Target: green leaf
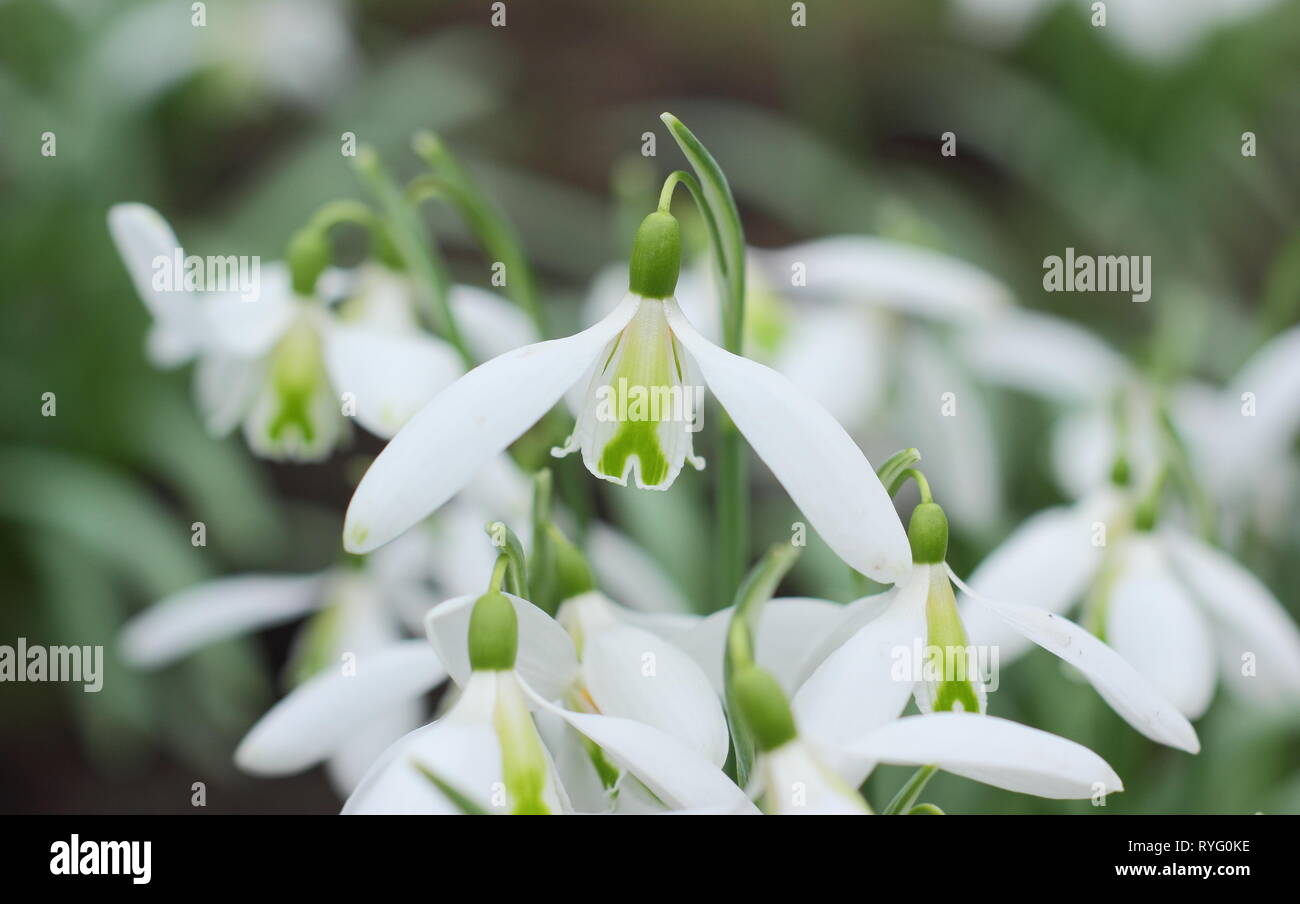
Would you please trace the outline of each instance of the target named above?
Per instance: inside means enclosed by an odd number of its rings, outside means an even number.
[[[418,761],[412,761],[415,768],[427,779],[455,806],[465,815],[487,815],[489,814],[468,796],[437,774],[426,765]]]
[[[929,765],[918,769],[913,775],[902,787],[881,815],[902,815],[911,811],[914,807],[919,796],[932,776],[937,772],[937,766]]]
[[[730,352],[741,354],[745,288],[745,241],[739,214],[727,179],[712,155],[690,130],[673,115],[665,112],[661,117],[697,175],[703,195],[703,209],[715,246],[716,257],[726,292],[724,311],[724,345]]]

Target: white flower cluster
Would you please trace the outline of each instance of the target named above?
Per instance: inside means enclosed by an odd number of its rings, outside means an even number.
[[[350,813],[873,813],[860,788],[878,763],[921,767],[884,813],[934,812],[916,798],[935,769],[1038,797],[1102,800],[1123,786],[1107,762],[1074,741],[986,713],[997,681],[964,654],[993,649],[1001,666],[1036,644],[1059,657],[1135,729],[1153,741],[1196,754],[1195,720],[1209,707],[1219,671],[1258,704],[1293,707],[1300,698],[1300,631],[1262,582],[1184,524],[1194,520],[1161,502],[1171,461],[1187,473],[1188,500],[1218,506],[1224,524],[1268,526],[1240,479],[1244,470],[1293,471],[1288,448],[1300,418],[1300,332],[1277,337],[1228,389],[1183,386],[1169,402],[1099,341],[1068,323],[1020,310],[996,278],[937,252],[876,238],[838,237],[774,251],[749,250],[743,356],[712,341],[726,333],[724,292],[702,271],[688,270],[678,288],[678,228],[664,209],[646,219],[630,264],[597,278],[585,331],[543,342],[518,308],[482,289],[452,288],[447,308],[464,343],[446,342],[421,325],[414,277],[390,260],[345,271],[318,265],[304,282],[295,262],[267,266],[255,300],[159,285],[154,262],[180,253],[175,235],[155,211],[135,203],[112,209],[109,227],[154,322],[148,353],[162,367],[194,361],[197,404],[215,435],[241,426],[252,451],[270,459],[322,460],[346,437],[349,418],[389,442],[357,485],[342,531],[349,559],[323,574],[226,577],[162,601],[129,625],[122,642],[131,661],[154,668],[217,639],[303,618],[292,689],[247,735],[235,758],[250,773],[279,776],[326,762]],[[645,551],[609,525],[591,524],[578,550],[561,529],[577,520],[540,502],[508,450],[566,398],[575,418],[555,457],[577,451],[592,476],[626,487],[669,491],[687,463],[700,470],[695,419],[638,413],[626,387],[708,393],[816,533],[842,562],[886,588],[847,605],[807,597],[770,599],[793,550],[770,552],[736,596],[695,615]],[[910,433],[956,524],[988,528],[997,505],[995,432],[980,399],[999,384],[1045,397],[1065,411],[1056,445],[1061,476],[1078,501],[1030,517],[963,582],[946,562],[949,519],[909,454],[876,472],[863,451],[887,423]],[[910,478],[923,499],[904,526],[891,497]],[[425,696],[442,687],[437,717],[425,726]],[[1260,415],[1238,416],[1245,391]],[[915,649],[926,668],[898,667]],[[1083,628],[1063,615],[1081,602]]]

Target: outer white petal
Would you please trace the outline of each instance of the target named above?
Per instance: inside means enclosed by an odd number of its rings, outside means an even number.
[[[1205,713],[1213,696],[1216,670],[1213,640],[1207,622],[1166,563],[1151,537],[1134,537],[1128,561],[1116,579],[1106,608],[1106,637],[1115,650],[1139,670],[1189,718],[1194,719]]]
[[[459,357],[447,344],[431,336],[415,332],[405,333],[354,325],[334,324],[326,332],[324,351],[327,369],[336,395],[351,394],[355,401],[356,420],[370,432],[385,438],[390,437],[439,392],[457,379],[463,372]]]
[[[596,325],[576,335],[516,349],[475,368],[439,394],[407,423],[367,471],[349,505],[344,530],[345,546],[352,552],[367,552],[387,542],[440,506],[469,482],[485,463],[500,453],[552,407],[568,387],[581,377],[604,346],[624,327],[636,310],[637,299],[629,297],[617,310]]]
[[[1021,310],[1010,310],[1001,317],[984,324],[961,338],[966,358],[980,375],[986,379],[1038,396],[1045,396],[1057,401],[1104,404],[1127,377],[1129,369],[1122,356],[1092,333],[1066,320],[1049,315]]]
[[[232,354],[247,357],[256,357],[268,353],[289,327],[300,310],[294,296],[288,266],[280,262],[273,262],[260,267],[259,292],[255,298],[245,299],[237,292],[205,296],[203,300],[205,319],[210,329],[213,346]]]
[[[343,815],[385,814],[454,814],[460,812],[415,765],[420,763],[489,813],[496,788],[504,786],[500,743],[493,725],[498,678],[509,673],[478,672],[463,686],[460,698],[443,718],[413,732],[396,742],[371,768],[342,808]]]
[[[370,768],[391,745],[426,722],[423,703],[417,699],[412,699],[386,713],[380,714],[346,740],[326,761],[326,772],[332,785],[341,798],[346,799],[355,790]]]
[[[936,765],[945,771],[1007,790],[1055,799],[1077,799],[1124,790],[1120,778],[1102,758],[1087,748],[1067,739],[996,717],[966,713],[939,713],[903,718],[873,731],[850,744],[850,752],[869,761],[902,765]]]
[[[199,357],[194,373],[194,389],[197,404],[209,432],[216,437],[225,436],[243,420],[263,384],[266,363],[261,359],[240,357],[215,350]]]
[[[586,540],[586,549],[590,563],[600,586],[613,598],[640,612],[685,613],[690,612],[690,606],[671,578],[645,550],[618,531],[601,522],[590,525]]]
[[[962,260],[917,245],[866,236],[835,236],[756,255],[776,285],[788,284],[794,263],[805,265],[807,286],[794,291],[894,309],[906,313],[958,323],[989,316],[1013,301],[1008,287],[982,270]]]
[[[791,597],[773,599],[764,606],[756,637],[756,661],[775,677],[787,694],[793,694],[805,674],[805,666],[810,658],[844,622],[850,611],[848,607],[820,599]],[[691,656],[704,670],[715,689],[721,694],[724,690],[723,667],[725,640],[735,607],[729,607],[704,617],[684,617],[674,622],[640,623],[668,639]],[[840,640],[846,639],[853,632],[847,632]]]
[[[530,320],[520,308],[493,292],[468,285],[454,285],[450,292],[449,303],[465,341],[473,355],[480,360],[487,360],[536,341],[536,332]]]
[[[1232,416],[1233,447],[1237,457],[1236,466],[1249,474],[1253,466],[1284,457],[1300,426],[1300,325],[1277,335],[1252,357],[1233,380],[1225,395]],[[1253,416],[1242,416],[1247,401],[1252,403]],[[1250,457],[1247,461],[1240,460],[1243,455]]]
[[[1091,506],[1051,508],[1035,514],[1025,521],[971,573],[969,582],[983,593],[997,599],[1030,604],[1049,612],[1064,613],[1080,599],[1100,565],[1101,550],[1092,544]],[[971,643],[978,646],[997,647],[1001,663],[1007,664],[1033,646],[1030,641],[987,608],[978,605],[964,595],[960,599],[962,617]]]
[[[962,526],[985,527],[997,520],[1002,507],[1002,480],[991,420],[981,392],[938,340],[916,325],[903,334],[903,367],[906,377],[899,392],[904,403],[900,418],[914,439],[906,442],[922,450],[926,474],[936,487],[941,487],[945,510],[952,521]]]
[[[792,706],[799,732],[817,743],[826,752],[832,766],[854,785],[866,775],[854,771],[859,764],[841,762],[834,756],[847,742],[897,717],[904,709],[915,685],[915,674],[910,664],[916,642],[924,644],[926,636],[925,607],[931,566],[918,566],[894,594],[888,609],[859,628],[815,669],[796,693]]]
[[[754,812],[755,808],[742,791],[715,765],[681,742],[659,729],[628,719],[569,711],[556,706],[533,694],[534,700],[544,709],[557,715],[598,746],[621,768],[633,774],[670,808],[720,808],[725,812]]]
[[[122,632],[121,646],[124,657],[138,667],[151,668],[161,667],[209,643],[292,620],[325,603],[325,584],[329,573],[296,576],[245,575],[214,580],[185,590],[164,599],[129,622]]]
[[[178,250],[182,253],[180,243],[165,219],[151,207],[137,203],[113,205],[108,214],[109,229],[138,294],[154,319],[148,347],[152,361],[163,368],[187,363],[202,346],[204,341],[199,293],[190,293],[183,290],[161,291],[154,288],[155,259],[163,258],[170,264]]]
[[[700,666],[686,654],[653,633],[640,628],[615,623],[594,631],[583,640],[582,670],[587,690],[601,713],[631,719],[656,727],[678,739],[719,768],[725,763],[729,746],[729,736],[719,697]]]
[[[864,455],[840,425],[819,404],[802,394],[784,377],[769,368],[730,353],[710,343],[687,322],[673,299],[664,304],[670,327],[698,365],[709,388],[824,541],[849,565],[880,582],[895,583],[911,569],[910,546],[891,500]]]
[[[765,811],[772,815],[868,815],[870,811],[861,796],[831,768],[823,762],[814,746],[799,737],[770,752],[759,754],[755,772],[759,779]]]
[[[1138,731],[1157,742],[1196,754],[1200,748],[1195,730],[1172,702],[1120,654],[1081,627],[1059,615],[1032,607],[994,601],[974,591],[949,569],[951,579],[969,598],[988,608],[1035,643],[1078,669],[1110,707]]]
[[[840,307],[825,306],[799,310],[770,365],[791,380],[794,385],[821,403],[834,418],[856,434],[872,414],[886,385],[887,337],[880,318],[870,311],[846,310]]]
[[[1173,529],[1166,529],[1162,534],[1175,566],[1192,595],[1207,609],[1215,621],[1227,629],[1227,637],[1220,639],[1220,645],[1230,647],[1226,659],[1238,673],[1241,667],[1241,655],[1247,652],[1255,654],[1256,673],[1235,686],[1249,687],[1258,684],[1256,696],[1279,705],[1293,705],[1300,696],[1300,633],[1294,621],[1265,585],[1230,557],[1198,540]]]
[[[236,764],[246,771],[262,775],[288,774],[308,768],[342,749],[348,742],[372,723],[407,707],[412,700],[430,691],[447,676],[429,644],[423,639],[403,641],[374,652],[357,654],[355,675],[331,669],[308,680],[279,702],[256,723],[235,751]]]
[[[528,601],[506,593],[514,606],[518,620],[518,647],[516,670],[524,681],[537,692],[548,699],[557,699],[569,690],[578,673],[578,660],[569,634],[551,617]],[[478,598],[477,594],[447,600],[429,612],[425,621],[428,638],[451,677],[459,685],[464,685],[471,675],[468,650],[468,632],[473,606]]]

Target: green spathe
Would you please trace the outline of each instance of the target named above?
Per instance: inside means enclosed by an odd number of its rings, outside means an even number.
[[[629,290],[636,295],[652,299],[665,299],[673,295],[679,276],[681,256],[681,238],[680,227],[675,217],[664,211],[657,211],[645,217],[638,229],[632,250],[629,273]]]
[[[770,673],[756,666],[743,668],[735,677],[733,683],[734,696],[742,718],[754,738],[756,745],[761,752],[767,752],[777,749],[795,738],[797,733],[793,716],[788,702],[778,683]]]
[[[501,671],[513,669],[516,660],[518,636],[517,616],[509,599],[503,593],[491,592],[480,597],[475,603],[470,620],[468,645],[471,668],[476,671]]]
[[[913,562],[920,564],[938,564],[945,561],[948,539],[948,523],[945,512],[938,504],[931,502],[924,502],[915,507],[909,523],[908,535],[913,555]]]

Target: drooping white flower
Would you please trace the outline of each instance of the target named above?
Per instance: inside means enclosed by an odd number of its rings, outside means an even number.
[[[428,552],[436,546],[431,536],[420,530],[370,558],[358,569],[342,567],[307,575],[241,575],[209,581],[166,598],[127,623],[119,640],[126,661],[140,668],[162,668],[211,643],[306,618],[296,642],[288,679],[298,684],[340,680],[346,688],[354,670],[365,675],[371,658],[400,641],[414,612],[416,619],[435,602]],[[422,712],[418,697],[444,678],[431,655],[418,664],[420,678],[408,685],[419,688],[388,708],[370,708],[347,735],[340,735],[315,760],[329,760],[331,779],[346,794],[377,755],[396,738],[418,725]],[[253,771],[272,772],[276,769],[266,766]]]
[[[931,766],[1003,789],[1056,799],[1096,797],[1123,790],[1122,781],[1099,756],[1077,743],[1003,719],[972,713],[931,713],[865,726],[855,723],[851,730],[826,734],[826,721],[805,717],[797,705],[792,709],[775,678],[758,666],[743,666],[734,683],[740,716],[753,735],[757,751],[752,792],[767,813],[783,815],[866,814],[872,811],[855,789],[878,763]],[[836,702],[843,705],[845,689],[837,689]],[[824,687],[813,689],[812,694],[825,694]]]
[[[916,562],[906,577],[891,589],[841,607],[823,601],[775,600],[765,609],[757,634],[759,664],[772,670],[792,697],[792,705],[799,723],[831,741],[852,738],[898,717],[913,696],[920,711],[984,712],[986,701],[984,679],[989,668],[1002,665],[1001,646],[1010,635],[1043,647],[1079,670],[1115,711],[1146,737],[1193,753],[1200,749],[1195,731],[1157,683],[1092,634],[1057,613],[1033,606],[1007,603],[967,592],[968,609],[959,613],[950,581],[959,581],[945,562],[947,522],[937,504],[919,505],[910,530]],[[714,615],[688,632],[695,635],[679,642],[684,649],[715,663],[722,660],[727,613]],[[764,636],[773,633],[765,624],[791,606],[807,615],[787,619],[781,632],[799,640],[764,653]],[[998,634],[968,634],[966,624],[974,610],[983,610],[980,625],[993,624],[1003,629]],[[1041,565],[1030,575],[1051,583],[1050,568]]]
[[[979,387],[950,339],[994,318],[1012,305],[1012,292],[1001,282],[965,261],[914,244],[868,236],[833,236],[772,250],[749,249],[748,255],[744,349],[748,356],[773,368],[824,406],[871,455],[910,445],[928,449],[927,469],[953,490],[947,502],[955,521],[972,526],[995,519],[1002,501],[995,435]],[[676,294],[683,312],[707,338],[721,335],[719,296],[711,268],[697,265],[684,273]],[[586,308],[593,319],[612,311],[624,292],[617,267],[609,267],[593,283]]]
[[[1300,629],[1267,587],[1228,555],[1170,524],[1146,530],[1134,526],[1132,516],[1117,499],[1108,509],[1080,505],[1045,510],[1026,522],[976,569],[969,581],[982,592],[1008,600],[1033,602],[1055,612],[1064,612],[1081,599],[1086,599],[1085,617],[1111,645],[1189,718],[1198,718],[1209,705],[1218,674],[1246,699],[1265,705],[1292,706],[1300,699]],[[1004,641],[1005,629],[963,598],[973,641],[999,644],[1009,660],[1022,650]],[[1106,533],[1105,548],[1097,546],[1099,524]]]
[[[470,673],[460,684],[458,698],[443,717],[397,741],[372,767],[343,808],[343,814],[392,814],[457,813],[470,806],[484,813],[556,814],[570,810],[568,799],[529,710],[522,679],[516,669],[517,639],[516,617],[511,602],[499,593],[488,593],[473,604],[466,653]]]
[[[598,477],[624,483],[631,477],[644,487],[666,488],[691,454],[691,422],[670,404],[637,417],[629,396],[639,389],[640,398],[681,399],[694,369],[830,548],[854,568],[881,581],[893,581],[907,569],[906,541],[891,504],[865,457],[834,418],[775,371],[714,346],[690,324],[673,298],[679,241],[675,219],[653,213],[642,227],[632,269],[631,291],[611,314],[580,334],[515,350],[483,364],[438,394],[387,446],[364,477],[348,509],[344,538],[347,549],[364,552],[387,542],[445,502],[490,458],[504,450],[586,375],[589,389],[575,434],[565,449],[581,449],[586,463]],[[658,258],[669,247],[670,266]]]
[[[557,765],[562,762],[537,730],[543,718],[562,720],[598,749],[600,758],[635,778],[661,805],[676,809],[702,807],[745,809],[744,795],[692,743],[715,747],[717,731],[698,732],[695,718],[672,704],[675,699],[709,720],[708,705],[719,706],[710,686],[687,656],[670,653],[660,639],[643,637],[668,673],[660,680],[629,681],[626,640],[614,625],[595,626],[592,635],[583,637],[591,662],[579,662],[573,643],[560,625],[526,601],[503,594],[447,601],[429,614],[429,637],[461,693],[445,717],[399,741],[373,768],[343,812],[451,812],[456,804],[425,775],[430,772],[488,812],[534,811],[565,812],[573,810]],[[598,700],[610,711],[643,713],[675,730],[684,730],[690,740],[684,743],[668,731],[626,716],[595,713]],[[578,712],[549,702],[562,697],[585,698],[587,712]],[[511,631],[487,625],[481,609],[490,598],[496,622],[509,623]],[[650,696],[661,693],[673,698],[647,705]],[[583,769],[592,771],[591,755],[584,753]],[[726,754],[726,734],[721,727],[722,757]],[[490,656],[480,651],[483,644],[492,647]],[[529,708],[538,710],[535,724]]]
[[[412,311],[410,289],[406,279],[378,265],[365,265],[353,274],[327,270],[313,298],[295,294],[287,266],[278,262],[258,266],[252,297],[245,298],[240,291],[197,291],[158,279],[160,264],[186,258],[170,226],[156,211],[142,204],[119,204],[109,211],[110,230],[141,298],[155,319],[146,345],[153,363],[168,368],[195,361],[195,396],[208,429],[221,436],[240,424],[251,449],[265,457],[309,461],[325,458],[345,434],[349,415],[377,436],[390,437],[419,408],[464,371],[459,358],[446,343],[419,330]],[[452,293],[453,310],[468,311],[470,341],[481,340],[475,352],[493,354],[505,350],[501,338],[518,341],[522,314],[491,294],[461,287]],[[491,330],[483,319],[492,318],[499,327]]]

